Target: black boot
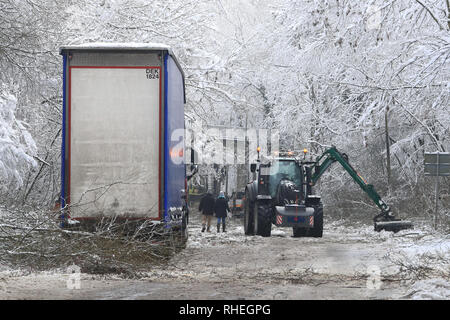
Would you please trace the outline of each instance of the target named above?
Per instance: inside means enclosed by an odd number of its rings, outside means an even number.
[[[202,226],[202,228],[201,232],[205,232],[206,227],[204,223]]]
[[[222,225],[223,229],[223,232],[226,232],[226,225],[224,221]]]
[[[221,232],[220,231],[220,224],[217,224],[217,233]]]

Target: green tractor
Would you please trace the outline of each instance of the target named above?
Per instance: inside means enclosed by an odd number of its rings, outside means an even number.
[[[244,231],[246,235],[259,235],[265,237],[270,237],[272,224],[281,227],[292,227],[294,237],[323,237],[323,206],[320,196],[313,195],[313,187],[325,171],[335,162],[339,162],[355,181],[382,211],[374,219],[374,227],[375,231],[383,230],[396,232],[403,229],[408,229],[413,227],[412,223],[395,218],[389,207],[380,197],[372,185],[366,183],[363,179],[349,163],[347,155],[339,152],[335,147],[331,147],[314,161],[300,160],[289,153],[281,154],[277,157],[260,161],[258,151],[258,162],[250,165],[250,170],[254,178],[246,187],[244,209]]]

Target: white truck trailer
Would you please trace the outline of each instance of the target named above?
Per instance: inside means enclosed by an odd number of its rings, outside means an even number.
[[[63,101],[61,191],[61,206],[66,209],[61,217],[63,225],[74,220],[81,222],[109,217],[117,219],[147,219],[169,223],[183,220],[187,214],[185,206],[186,175],[184,137],[184,112],[185,96],[184,73],[171,49],[163,44],[135,44],[92,43],[84,45],[68,45],[60,48],[60,53],[63,57]]]

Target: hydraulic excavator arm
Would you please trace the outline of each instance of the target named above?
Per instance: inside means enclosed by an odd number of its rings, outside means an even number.
[[[381,213],[374,217],[375,228],[378,232],[383,229],[393,231],[398,231],[402,229],[412,228],[412,223],[405,221],[401,221],[392,214],[390,208],[382,199],[375,189],[373,185],[367,183],[355,169],[350,165],[347,154],[341,153],[333,146],[327,150],[319,157],[317,159],[314,164],[314,170],[311,179],[311,183],[313,186],[335,161],[336,162],[340,163],[353,179],[360,187],[368,195],[381,211]]]

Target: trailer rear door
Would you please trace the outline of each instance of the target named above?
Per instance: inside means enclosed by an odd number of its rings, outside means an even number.
[[[120,216],[157,219],[159,215],[160,160],[161,104],[161,68],[148,66],[144,67],[70,66],[69,71],[69,148],[70,152],[69,177],[70,217],[79,219],[103,216]]]

